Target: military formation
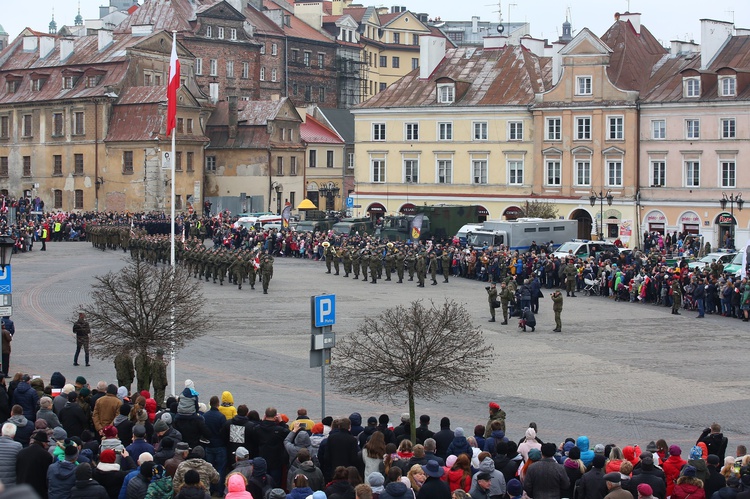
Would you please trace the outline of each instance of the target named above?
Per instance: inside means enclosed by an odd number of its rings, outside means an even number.
[[[167,363],[162,349],[157,349],[155,355],[150,355],[146,352],[135,352],[135,359],[130,352],[119,352],[115,358],[114,363],[118,385],[126,387],[131,394],[131,385],[135,380],[138,393],[144,390],[150,391],[152,384],[154,391],[154,398],[158,404],[163,404],[166,394],[166,388],[168,384],[166,369]]]

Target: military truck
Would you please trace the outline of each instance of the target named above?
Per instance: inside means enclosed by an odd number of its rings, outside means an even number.
[[[348,218],[350,219],[345,219],[333,225],[332,230],[335,233],[339,235],[352,236],[357,234],[362,235],[375,233],[373,222],[370,218]]]
[[[440,204],[429,206],[415,206],[416,215],[397,215],[384,217],[383,228],[380,235],[382,239],[388,236],[388,240],[406,240],[412,238],[412,223],[415,216],[420,214],[424,216],[419,240],[427,240],[433,238],[437,241],[444,240],[451,240],[456,233],[465,225],[471,223],[480,223],[484,216],[479,214],[483,208],[476,205],[461,206]]]

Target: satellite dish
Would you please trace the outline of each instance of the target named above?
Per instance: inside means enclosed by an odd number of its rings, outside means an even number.
[[[500,24],[497,27],[497,31],[502,34],[503,33],[505,29],[504,25]]]

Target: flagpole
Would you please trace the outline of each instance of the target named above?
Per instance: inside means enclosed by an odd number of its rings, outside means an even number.
[[[170,259],[172,286],[174,286],[175,264],[175,179],[176,141],[176,130],[171,130],[171,160],[170,164],[171,180],[170,215]],[[172,340],[170,358],[170,383],[172,396],[175,396],[176,384],[176,369],[175,364],[176,358],[174,340]],[[171,314],[171,329],[172,335],[174,335],[175,319],[174,304],[172,301]],[[175,51],[177,30],[173,30],[173,43],[172,50]],[[171,78],[176,77],[171,74],[172,70],[170,59],[170,80],[167,85],[172,85]],[[156,401],[161,404],[163,401]]]

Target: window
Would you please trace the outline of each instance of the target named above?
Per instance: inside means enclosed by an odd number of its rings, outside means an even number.
[[[323,86],[319,87],[318,96],[318,102],[322,103],[325,102],[325,87],[321,87]]]
[[[249,77],[249,63],[247,62],[243,62],[242,65],[242,69],[241,78],[244,79],[248,79]]]
[[[297,95],[298,93],[298,85],[296,82],[292,84],[292,91],[293,95]]]
[[[652,138],[657,140],[666,138],[666,120],[652,120]]]
[[[419,68],[419,59],[417,58],[413,58],[412,57],[411,62],[412,60],[411,69],[414,70]]]
[[[728,188],[732,188],[736,187],[736,166],[735,161],[721,161],[721,187]]]
[[[54,191],[54,196],[53,207],[57,209],[61,209],[62,207],[62,190],[58,189],[57,189],[55,190]]]
[[[306,85],[305,88],[304,98],[306,102],[310,102],[312,99],[312,95],[311,97],[312,91],[312,86],[310,85]]]
[[[217,76],[217,60],[215,59],[210,59],[209,64],[209,75],[212,76]]]
[[[0,177],[8,177],[9,175],[9,161],[7,156],[2,156],[4,157],[0,157]]]
[[[237,31],[235,28],[231,28],[230,31],[230,40],[237,40]]]
[[[608,140],[624,140],[624,117],[620,116],[612,116],[608,118]]]
[[[192,134],[193,132],[193,119],[191,118],[189,118],[185,121],[187,121],[187,127],[186,131],[188,134]]]
[[[508,122],[508,141],[523,141],[523,122]]]
[[[387,67],[387,56],[380,56],[379,59],[380,63],[380,67],[384,67],[383,68]]]
[[[623,185],[622,182],[623,181],[622,176],[623,174],[622,161],[607,161],[607,186],[612,187],[619,187]]]
[[[419,140],[419,123],[405,123],[405,140],[410,141],[415,141]]]
[[[272,82],[276,82],[277,80],[277,70],[276,68],[272,68],[271,80]]]
[[[557,117],[551,118],[546,118],[546,141],[561,141],[561,118]]]
[[[651,187],[662,187],[666,185],[666,162],[661,160],[656,161],[651,161]]]
[[[93,76],[88,76],[86,79],[86,87],[88,88],[92,88],[98,85],[100,80],[100,76],[96,75],[91,75]]]
[[[561,164],[560,160],[546,160],[546,185],[551,186],[561,186]]]
[[[379,83],[379,92],[380,92],[384,91],[387,87],[386,83],[381,83],[383,82]]]
[[[211,38],[212,36],[212,26],[208,25],[207,27],[206,25],[206,32],[205,30],[206,36],[206,37]]]
[[[297,157],[293,155],[290,159],[290,175],[294,176],[297,175]],[[295,203],[291,202],[292,206]]]
[[[319,70],[324,68],[324,64],[325,58],[324,54],[319,53],[318,55],[317,53],[317,60]]]
[[[695,160],[690,160],[685,162],[686,187],[700,187],[700,162]]]
[[[313,168],[317,167],[317,151],[315,150],[310,150],[309,152],[309,156],[308,167]]]
[[[408,159],[404,161],[404,183],[419,183],[419,160],[415,159]]]
[[[472,184],[487,184],[487,160],[484,159],[480,160],[472,160]]]
[[[182,209],[182,197],[180,194],[176,194],[175,197],[175,209],[178,210]]]
[[[52,137],[58,137],[64,135],[63,117],[63,113],[53,113],[53,130]]]
[[[0,116],[0,138],[5,139],[9,138],[9,129],[10,121],[9,116]]]
[[[260,55],[265,55],[266,53],[266,48],[265,43],[262,43],[260,47]]]
[[[438,103],[445,103],[449,104],[454,102],[455,98],[455,88],[454,84],[437,84]]]
[[[385,141],[386,137],[385,123],[373,123],[372,128],[372,141]]]
[[[31,156],[23,156],[22,160],[23,168],[23,177],[32,177]]]
[[[53,176],[62,176],[63,172],[62,171],[62,156],[60,155],[53,155]]]
[[[22,119],[23,119],[22,123],[23,123],[22,133],[23,137],[31,137],[32,135],[32,115],[28,114],[25,115],[24,114]]]
[[[439,159],[437,162],[438,175],[437,179],[439,184],[452,184],[452,159]]]
[[[133,151],[123,151],[123,174],[132,174],[134,170],[133,165]]]
[[[197,75],[201,75],[203,74],[202,63],[202,58],[196,58],[195,65],[196,76]]]
[[[310,65],[310,59],[311,53],[307,51],[304,51],[303,56],[303,63],[305,67],[309,67]]]
[[[334,164],[334,151],[330,150],[328,150],[326,154],[326,166],[329,168],[333,168]]]
[[[725,139],[736,138],[736,122],[735,118],[725,118],[721,120],[721,138]]]
[[[234,62],[229,60],[226,64],[226,77],[229,78],[234,78]]]
[[[155,74],[154,77],[154,85],[156,86],[160,86],[161,84],[161,74]]]
[[[72,89],[74,85],[74,78],[71,76],[66,76],[64,77],[63,78],[63,89]]]
[[[85,119],[84,112],[78,111],[73,113],[73,135],[85,135]]]
[[[575,163],[576,167],[575,176],[575,184],[578,186],[591,186],[591,164],[590,160],[577,160]]]
[[[279,156],[278,158],[277,156],[277,169],[276,173],[279,177],[284,175],[284,170],[283,157]]]
[[[187,152],[186,155],[186,171],[189,172],[193,172],[194,170],[194,153],[192,152]]]
[[[487,140],[488,136],[488,126],[487,122],[473,122],[473,140]]]
[[[576,119],[576,140],[591,140],[591,117],[580,117]]]
[[[720,77],[719,80],[720,83],[719,88],[720,96],[736,96],[736,76],[728,76],[726,77]]]
[[[700,139],[700,121],[696,119],[687,119],[686,122],[686,139]]]
[[[38,78],[33,80],[32,81],[32,90],[35,91],[41,91],[46,81],[46,79]]]
[[[184,133],[184,119],[182,118],[177,118],[176,123],[176,128],[177,133]]]
[[[418,46],[419,44],[419,35],[417,34],[412,34],[412,45]]]
[[[265,81],[265,67],[261,67],[260,70],[260,81]]]
[[[400,33],[396,33],[398,32],[394,33],[393,34],[393,43],[396,44],[400,44]]]
[[[511,185],[523,185],[523,167],[524,165],[522,160],[512,160],[508,162],[508,172],[509,176],[508,183]]]
[[[592,76],[578,76],[576,80],[576,95],[592,95]]]
[[[272,49],[271,54],[273,55],[271,56],[276,56],[278,52],[277,45],[276,43],[272,43],[271,47]]]
[[[205,159],[205,170],[211,172],[215,172],[216,170],[216,157],[214,156],[206,156]]]
[[[84,158],[83,154],[79,153],[75,153],[77,154],[74,154],[74,174],[77,175],[83,175],[84,173]]]
[[[355,155],[351,152],[347,154],[347,169],[352,170],[354,169],[354,161]]]
[[[452,129],[452,123],[448,122],[438,123],[438,141],[449,141],[453,140]]]
[[[400,58],[396,56],[393,56],[392,59],[392,67],[395,68],[400,68]]]
[[[691,78],[685,78],[683,82],[684,88],[684,96],[689,98],[700,97],[700,79],[696,77]]]
[[[371,163],[372,163],[372,167],[371,174],[373,183],[384,183],[386,170],[385,169],[386,165],[384,159],[373,159]]]
[[[76,189],[75,191],[74,204],[74,209],[83,209],[84,205],[84,194],[82,189]]]
[[[182,151],[176,151],[175,154],[175,171],[182,171]]]

